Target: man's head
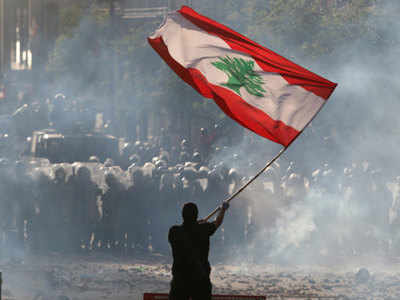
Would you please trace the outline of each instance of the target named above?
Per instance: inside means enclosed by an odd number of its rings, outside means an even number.
[[[183,204],[182,212],[182,216],[185,223],[194,223],[197,221],[198,213],[198,209],[196,204],[191,202],[190,202]]]

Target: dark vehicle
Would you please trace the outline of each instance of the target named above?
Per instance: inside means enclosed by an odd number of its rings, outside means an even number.
[[[102,161],[108,158],[118,161],[120,156],[119,147],[119,139],[112,136],[99,133],[64,134],[57,132],[53,129],[45,129],[47,130],[34,131],[31,139],[30,152],[31,156],[39,158],[47,158],[52,163],[57,163],[66,162],[70,163],[77,162],[88,162],[91,156],[97,156]]]

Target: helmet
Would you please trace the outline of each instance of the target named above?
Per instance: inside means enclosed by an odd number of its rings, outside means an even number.
[[[198,174],[200,178],[207,178],[209,172],[210,172],[209,168],[205,166],[201,166],[199,169]]]
[[[67,98],[66,97],[65,95],[61,93],[57,93],[54,97],[54,100],[59,101],[63,101]]]
[[[110,167],[114,166],[114,162],[111,158],[107,158],[104,163],[104,167]]]
[[[239,177],[238,171],[235,168],[231,168],[228,173],[228,177],[232,180],[237,180],[241,179]]]
[[[90,156],[89,158],[89,162],[98,162],[96,163],[100,162],[99,158],[96,156]]]
[[[201,161],[201,156],[199,152],[195,152],[192,157],[192,161],[196,163],[200,163]]]
[[[77,170],[76,175],[80,178],[85,179],[89,179],[90,181],[91,177],[91,173],[89,169],[87,167],[83,166],[79,166]]]
[[[185,139],[184,138],[181,142],[181,147],[187,147],[188,145],[188,141]]]
[[[155,167],[158,168],[163,167],[167,167],[167,165],[165,161],[159,160],[155,163]]]
[[[66,172],[64,168],[60,166],[61,167],[56,168],[55,173],[54,171],[55,176],[55,180],[56,179],[62,182],[63,181],[64,181],[66,176]]]

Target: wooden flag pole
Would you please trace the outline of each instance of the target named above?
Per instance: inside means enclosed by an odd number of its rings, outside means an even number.
[[[224,201],[228,203],[238,195],[258,177],[269,167],[283,154],[288,147],[285,147],[281,149],[279,153],[262,168],[258,173],[245,184],[227,199]],[[213,216],[220,210],[220,206],[218,206],[215,210],[208,215],[204,220],[205,221],[209,220],[212,216]]]

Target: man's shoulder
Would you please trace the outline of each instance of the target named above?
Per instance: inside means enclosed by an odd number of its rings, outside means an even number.
[[[198,224],[201,230],[201,231],[205,231],[208,235],[212,235],[216,230],[217,229],[215,223],[213,222],[203,222]]]
[[[183,230],[183,226],[181,225],[174,225],[170,227],[169,231],[169,235],[175,235],[181,233]]]
[[[182,226],[183,225],[174,225],[170,227],[169,231],[171,232],[175,232],[181,230]]]
[[[217,228],[214,222],[201,222],[192,227],[192,230],[199,232],[206,232],[209,234],[210,234],[214,233]],[[184,225],[174,225],[170,227],[169,232],[170,236],[172,234],[177,234],[182,233],[185,229],[184,230]]]
[[[169,229],[168,238],[169,242],[176,242],[180,240],[182,240],[183,226],[181,225],[174,225]]]

